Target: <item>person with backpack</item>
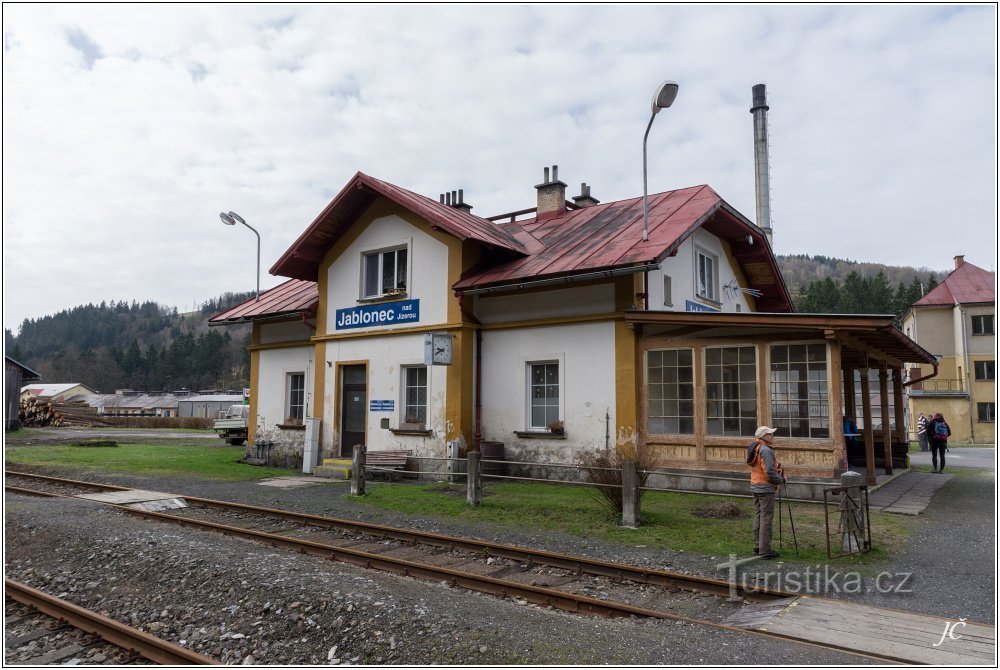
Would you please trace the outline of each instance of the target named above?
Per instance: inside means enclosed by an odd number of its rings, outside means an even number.
[[[747,463],[750,468],[751,491],[754,501],[753,539],[754,553],[765,559],[772,559],[780,556],[771,547],[775,499],[778,489],[785,481],[783,470],[777,459],[772,445],[776,429],[761,425],[755,432],[755,441],[747,447]]]
[[[929,450],[929,446],[927,430],[928,419],[927,415],[920,411],[916,425],[918,442],[922,452],[926,452]]]
[[[942,473],[945,466],[945,453],[947,450],[947,441],[951,434],[950,428],[944,419],[942,414],[939,411],[927,424],[927,432],[932,454],[932,460],[933,472],[938,473]],[[938,466],[938,456],[940,453],[940,469]]]

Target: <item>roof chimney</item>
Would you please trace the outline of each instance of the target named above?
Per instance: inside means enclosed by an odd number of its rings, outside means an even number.
[[[459,190],[446,193],[440,194],[440,202],[454,208],[463,210],[467,212],[471,210],[472,206],[464,202],[464,189],[459,189]]]
[[[752,106],[750,111],[753,116],[754,132],[755,158],[756,208],[756,223],[764,232],[768,242],[772,243],[772,232],[770,216],[769,187],[768,143],[767,124],[767,112],[769,108],[766,101],[766,87],[763,83],[752,86]]]
[[[965,264],[964,255],[957,255],[954,257],[955,267],[956,270],[963,266]]]
[[[550,181],[550,172],[548,167],[544,168],[544,183],[534,186],[537,190],[537,218],[547,218],[558,214],[566,210],[565,194],[567,185],[558,180],[558,166],[553,164]]]
[[[590,195],[590,187],[585,183],[581,183],[581,191],[580,195],[572,197],[573,201],[577,206],[582,208],[599,204],[600,201]]]

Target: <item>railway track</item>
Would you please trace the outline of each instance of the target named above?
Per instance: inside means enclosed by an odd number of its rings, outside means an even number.
[[[872,651],[864,654],[849,645],[811,641],[798,634],[786,634],[729,625],[723,622],[741,612],[780,612],[799,596],[769,589],[749,590],[718,580],[463,538],[235,503],[185,496],[186,508],[157,512],[117,505],[118,509],[146,518],[257,540],[273,546],[400,575],[440,582],[483,593],[587,615],[671,619],[764,636],[841,651],[884,662],[909,662],[906,658]],[[7,490],[33,495],[74,496],[87,489],[112,496],[120,487],[7,471]]]
[[[90,665],[199,665],[216,664],[211,659],[89,610],[10,579],[5,579],[4,648],[4,663],[23,665],[83,664]]]

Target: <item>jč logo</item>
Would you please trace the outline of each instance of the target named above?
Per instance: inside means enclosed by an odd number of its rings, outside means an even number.
[[[965,626],[966,619],[964,617],[960,617],[958,621],[954,622],[946,622],[945,628],[941,638],[938,643],[931,645],[935,647],[941,646],[947,637],[953,640],[963,639],[961,635],[957,636],[955,634],[955,629],[959,626]]]

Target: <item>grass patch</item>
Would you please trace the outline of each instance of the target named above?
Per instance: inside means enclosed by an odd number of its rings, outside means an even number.
[[[247,465],[236,462],[245,455],[242,447],[216,446],[120,444],[115,448],[81,448],[75,445],[23,446],[8,446],[5,451],[6,466],[14,468],[19,465],[44,466],[59,468],[94,470],[146,475],[177,475],[216,480],[232,481],[251,480],[294,474],[288,470]]]
[[[638,529],[623,529],[590,490],[580,487],[530,483],[494,483],[485,485],[482,506],[473,509],[465,501],[465,485],[433,484],[398,485],[369,483],[366,496],[352,500],[379,508],[418,515],[490,522],[627,544],[659,547],[709,556],[751,555],[752,499],[665,492],[647,492],[642,499],[641,524]],[[822,504],[791,503],[799,549],[799,562],[826,561],[825,523]],[[910,519],[872,511],[874,550],[866,555],[841,561],[860,565],[878,562],[900,549],[909,533]],[[783,523],[784,557],[794,561],[793,539],[786,511]],[[778,544],[778,523],[776,510],[774,546]],[[831,508],[831,524],[835,526],[837,518]]]
[[[962,475],[972,475],[981,474],[985,471],[968,468],[957,468],[946,465],[945,468],[945,474]],[[911,465],[911,469],[916,472],[933,473],[932,465]]]

